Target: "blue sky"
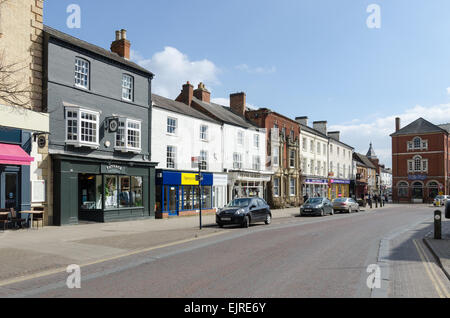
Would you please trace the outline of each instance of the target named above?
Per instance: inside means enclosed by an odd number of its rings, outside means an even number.
[[[65,32],[108,49],[116,29],[127,28],[132,47],[134,60],[147,67],[157,75],[154,81],[155,92],[173,98],[187,79],[196,84],[202,80],[219,101],[238,91],[246,91],[248,104],[258,107],[268,107],[289,117],[309,116],[310,120],[328,120],[330,129],[341,129],[343,141],[355,147],[356,151],[365,153],[371,141],[382,160],[390,165],[390,135],[393,131],[395,116],[401,116],[403,126],[422,115],[436,124],[450,121],[449,91],[450,83],[450,18],[450,1],[446,0],[369,0],[243,0],[218,1],[194,0],[132,0],[128,1],[106,0],[46,0],[44,23]],[[68,29],[66,7],[73,2],[81,7],[81,29]],[[369,15],[366,10],[370,4],[378,4],[381,9],[381,29],[369,29],[365,23]]]

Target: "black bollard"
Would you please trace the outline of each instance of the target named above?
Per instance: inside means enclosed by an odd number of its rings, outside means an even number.
[[[442,213],[440,210],[436,210],[434,213],[434,239],[440,240],[441,238],[442,240],[442,226],[441,221],[442,217]]]

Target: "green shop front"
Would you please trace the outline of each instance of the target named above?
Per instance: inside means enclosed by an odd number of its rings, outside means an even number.
[[[77,224],[84,222],[110,222],[155,217],[155,196],[154,192],[155,176],[155,164],[148,162],[121,162],[96,160],[80,158],[75,159],[67,156],[55,156],[53,160],[54,182],[54,225],[62,225]]]

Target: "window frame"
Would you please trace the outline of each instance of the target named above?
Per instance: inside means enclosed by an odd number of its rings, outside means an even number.
[[[100,139],[99,141],[100,136],[99,131],[100,133],[100,112],[80,107],[65,107],[65,144],[70,145],[77,147],[89,147],[93,149],[98,149],[100,145]],[[95,136],[96,142],[83,141],[81,140],[82,136],[81,131],[82,133],[82,122],[94,123],[96,126],[96,132]],[[69,119],[68,116],[68,112],[77,113],[76,121],[77,119],[77,140],[68,140],[68,123]],[[85,114],[97,116],[95,121],[83,119],[82,117],[82,113]]]
[[[209,126],[205,124],[201,124],[200,127],[200,140],[206,142],[208,141],[208,136],[209,136],[208,132],[209,130]],[[203,130],[203,128],[206,128],[206,130]]]
[[[74,86],[81,89],[90,90],[90,83],[91,65],[90,61],[84,58],[77,56],[75,57],[74,74]],[[78,62],[81,62],[85,64],[87,70],[87,74],[84,74],[78,71],[76,67],[81,68],[84,66],[78,64]],[[81,76],[86,77],[86,86],[83,85],[79,83],[77,83],[78,79],[80,82],[83,80],[78,78],[78,74],[83,75]]]
[[[122,100],[130,102],[133,102],[134,100],[134,78],[133,76],[129,74],[123,73],[122,76]],[[131,87],[125,87],[124,84],[124,80],[127,76],[130,80]],[[129,92],[130,98],[124,97],[124,90],[129,90]]]
[[[140,153],[142,150],[142,123],[140,120],[132,119],[124,117],[120,117],[119,120],[119,127],[116,133],[115,134],[115,140],[114,149],[124,152],[129,152]],[[132,131],[138,131],[139,146],[137,147],[128,146],[129,137],[129,133],[130,129]],[[123,130],[124,130],[124,134],[125,146],[119,146],[117,145],[118,139],[117,139],[119,132],[121,128],[120,126],[123,122],[124,125]],[[135,128],[129,127],[130,122],[132,124],[137,124],[139,127],[139,131]]]
[[[167,145],[166,148],[166,168],[169,169],[177,169],[177,159],[176,161],[177,155],[177,147],[172,145]],[[169,166],[169,157],[170,159],[171,165],[173,164],[173,168],[172,166]],[[170,152],[169,152],[169,146],[174,151]],[[171,156],[169,156],[169,154],[174,154]]]
[[[167,118],[166,125],[166,132],[167,134],[172,136],[176,136],[178,131],[178,120],[177,118],[168,116]],[[171,120],[175,122],[175,125],[170,125],[169,122]],[[173,132],[171,132],[170,133],[169,128],[172,128],[173,126]]]

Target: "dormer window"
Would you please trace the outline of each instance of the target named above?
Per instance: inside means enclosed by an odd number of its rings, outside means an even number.
[[[66,144],[78,147],[86,146],[95,149],[99,148],[99,121],[100,113],[95,111],[85,109],[76,107],[68,107],[65,109],[66,115]]]
[[[116,140],[115,149],[124,152],[130,152],[141,153],[141,122],[137,120],[134,120],[126,118],[119,118],[119,125],[118,129],[116,133]]]

